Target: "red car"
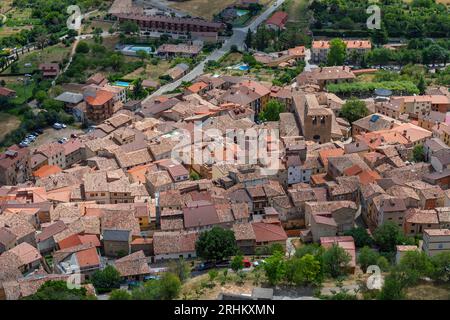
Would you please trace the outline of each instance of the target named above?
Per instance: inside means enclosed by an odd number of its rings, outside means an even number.
[[[251,262],[247,259],[245,259],[243,260],[244,268],[250,268],[252,266]]]

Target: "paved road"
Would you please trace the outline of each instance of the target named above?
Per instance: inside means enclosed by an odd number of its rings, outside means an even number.
[[[238,49],[243,50],[244,42],[248,29],[255,31],[258,26],[283,4],[285,0],[278,0],[277,2],[269,7],[260,15],[247,26],[242,28],[233,28],[233,34],[230,38],[226,40],[221,48],[214,51],[194,68],[186,75],[178,80],[165,85],[160,88],[151,95],[147,97],[144,101],[145,102],[151,98],[162,94],[166,92],[174,90],[184,82],[188,82],[193,80],[203,74],[205,65],[208,60],[212,60],[216,61],[225,55],[231,48],[231,46],[236,45]]]

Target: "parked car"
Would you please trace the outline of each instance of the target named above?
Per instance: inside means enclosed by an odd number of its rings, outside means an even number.
[[[263,265],[265,262],[265,260],[261,260],[259,261],[255,261],[253,262],[253,266],[257,267],[258,266]]]
[[[244,268],[250,268],[252,265],[252,263],[247,259],[243,259],[243,262]]]
[[[156,275],[147,275],[149,276],[145,276],[143,280],[145,281],[143,282],[154,280],[160,280],[161,278],[160,276]]]
[[[38,128],[34,131],[39,135],[44,133],[44,130],[40,128]]]
[[[67,126],[63,123],[61,123],[62,128],[66,128]]]
[[[23,141],[21,142],[20,142],[19,146],[22,148],[28,147],[29,145],[29,144]]]
[[[37,137],[31,134],[26,137],[29,141],[34,142],[35,141]]]
[[[128,284],[128,289],[131,290],[135,288],[137,288],[141,286],[142,284],[141,282],[137,281],[129,281]]]
[[[59,130],[63,128],[61,124],[59,123],[54,123],[53,126],[54,129]]]
[[[73,138],[78,138],[78,135],[74,133],[72,133],[70,137]]]
[[[200,264],[196,267],[196,271],[203,271],[211,269],[215,267],[215,264],[212,262],[205,262]]]
[[[68,140],[68,138],[64,137],[60,139],[59,138],[58,143],[63,144],[67,142]]]
[[[215,264],[216,267],[221,268],[229,268],[231,265],[230,261],[226,260],[222,260],[224,261],[220,261]]]

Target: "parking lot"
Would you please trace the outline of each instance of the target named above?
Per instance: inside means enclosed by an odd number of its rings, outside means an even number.
[[[36,140],[32,144],[31,142],[30,147],[31,149],[35,149],[39,146],[46,143],[55,142],[59,140],[60,139],[65,137],[70,139],[70,135],[75,134],[79,135],[85,132],[82,130],[75,127],[70,127],[68,126],[67,128],[58,130],[52,128],[48,128],[44,129],[44,133],[38,136]]]

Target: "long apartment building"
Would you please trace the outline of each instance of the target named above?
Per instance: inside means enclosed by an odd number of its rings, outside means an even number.
[[[312,59],[314,63],[326,62],[329,50],[330,50],[330,41],[325,40],[321,41],[313,41],[312,46]],[[364,54],[370,51],[372,47],[371,40],[344,40],[346,47],[347,56],[348,56],[355,51],[361,54]]]

